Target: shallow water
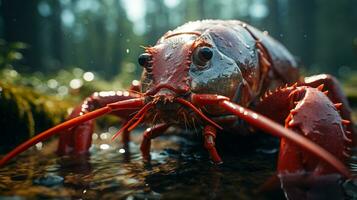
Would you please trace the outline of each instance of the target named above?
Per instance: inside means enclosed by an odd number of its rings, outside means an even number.
[[[0,199],[128,199],[249,199],[283,199],[287,196],[291,199],[332,199],[357,198],[357,183],[352,180],[344,181],[337,175],[325,176],[318,180],[309,180],[304,176],[279,177],[280,181],[276,182],[263,192],[258,189],[269,179],[274,180],[275,169],[277,154],[277,141],[270,138],[265,138],[256,145],[247,144],[256,138],[238,142],[242,147],[233,152],[229,146],[222,148],[226,152],[221,152],[225,164],[218,166],[211,164],[207,154],[198,142],[192,142],[192,137],[181,137],[174,135],[161,137],[154,140],[152,146],[152,162],[149,164],[142,161],[139,149],[140,133],[133,133],[133,141],[130,145],[130,152],[124,150],[119,142],[110,142],[110,133],[95,134],[93,145],[90,151],[90,155],[57,157],[54,153],[56,141],[39,145],[18,157],[11,163],[0,169]],[[244,144],[250,145],[250,150],[245,150]],[[353,163],[352,168],[357,169]]]

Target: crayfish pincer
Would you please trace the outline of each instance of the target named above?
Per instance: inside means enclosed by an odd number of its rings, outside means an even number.
[[[128,91],[117,91],[97,92],[84,100],[82,104],[76,107],[67,121],[39,134],[19,146],[1,159],[0,165],[4,165],[10,159],[37,143],[55,134],[60,134],[59,139],[58,154],[75,154],[86,153],[91,145],[94,119],[106,114],[116,115],[126,121],[118,133],[114,135],[113,139],[122,134],[126,144],[129,139],[129,133],[139,124],[144,123],[151,127],[144,131],[140,148],[144,160],[150,160],[150,145],[152,139],[161,135],[171,126],[185,127],[185,125],[194,123],[197,128],[202,131],[203,143],[214,163],[222,163],[221,158],[216,149],[215,140],[217,134],[223,134],[228,131],[238,134],[248,134],[241,131],[250,129],[242,128],[243,123],[234,123],[240,120],[244,120],[253,127],[274,136],[281,138],[278,165],[278,173],[310,172],[314,175],[333,173],[339,173],[343,176],[350,177],[350,172],[344,163],[350,158],[353,130],[349,105],[335,77],[323,74],[304,78],[300,77],[297,63],[289,51],[277,41],[255,28],[240,21],[205,20],[187,23],[163,35],[154,46],[145,48],[145,52],[139,56],[138,62],[143,68],[141,81],[135,81]],[[159,123],[150,124],[154,121]]]

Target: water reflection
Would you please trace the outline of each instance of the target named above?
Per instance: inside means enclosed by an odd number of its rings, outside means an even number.
[[[184,199],[250,199],[254,198],[263,199],[285,199],[284,193],[290,199],[317,199],[314,197],[326,197],[343,198],[346,192],[350,197],[354,195],[356,184],[352,181],[343,184],[339,176],[326,176],[319,179],[308,179],[304,176],[279,176],[278,188],[262,193],[259,189],[264,182],[275,173],[276,153],[274,144],[272,150],[272,141],[265,140],[251,150],[245,150],[247,141],[236,142],[242,147],[225,146],[223,157],[225,164],[216,167],[210,163],[207,154],[199,144],[192,143],[192,138],[185,138],[174,136],[165,136],[152,142],[152,163],[144,163],[139,152],[140,133],[135,133],[132,138],[134,142],[130,143],[129,149],[123,148],[119,142],[109,142],[110,137],[99,137],[104,133],[99,133],[96,138],[89,154],[58,157],[48,150],[53,144],[44,144],[41,151],[29,151],[22,155],[15,161],[0,169],[0,198],[5,196],[33,198],[47,198],[120,199],[165,199],[169,198]],[[326,190],[334,194],[327,193]],[[280,189],[280,183],[283,189]]]
[[[336,199],[334,200],[342,199],[346,199],[346,197],[341,184],[343,180],[339,174],[334,174],[322,176],[312,176],[305,174],[283,175],[279,175],[281,186],[284,191],[286,198],[292,200],[297,200],[304,199],[308,200],[327,199]]]

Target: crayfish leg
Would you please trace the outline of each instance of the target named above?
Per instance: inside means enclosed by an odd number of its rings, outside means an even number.
[[[127,153],[129,150],[130,134],[130,131],[126,130],[124,130],[122,134],[122,141],[124,148],[126,151]],[[126,124],[128,122],[126,121],[122,124]]]
[[[91,145],[92,141],[92,135],[94,127],[94,123],[93,119],[83,123],[73,128],[66,131],[61,132],[59,138],[59,142],[57,150],[57,154],[64,155],[72,153],[80,154],[87,153]]]
[[[148,128],[144,131],[140,148],[142,155],[144,161],[150,161],[151,159],[150,152],[151,144],[151,140],[163,134],[170,126],[170,125],[163,123],[161,124],[155,125],[154,127],[150,128]]]
[[[216,128],[210,125],[206,125],[203,131],[204,139],[204,147],[206,148],[210,155],[212,161],[216,164],[221,164],[223,163],[222,160],[217,151],[215,145],[216,134],[217,134]]]
[[[92,135],[94,128],[94,120],[90,120],[67,130],[61,132],[60,135],[59,143],[57,152],[61,155],[74,153],[75,154],[80,154],[87,153],[91,145],[92,141]],[[75,108],[69,116],[69,120],[70,119],[74,118],[111,104],[112,103],[128,100],[140,97],[138,93],[134,92],[124,91],[106,91],[102,92],[96,92],[89,97],[84,100],[80,105]],[[113,111],[110,114],[114,115],[126,120],[132,112],[136,112],[134,111],[141,107],[132,108],[124,109]],[[123,137],[124,137],[124,145],[129,142],[129,133],[125,133]]]

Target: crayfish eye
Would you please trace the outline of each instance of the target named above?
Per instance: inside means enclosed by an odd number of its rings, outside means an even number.
[[[198,65],[199,66],[205,66],[208,62],[213,56],[213,52],[211,48],[207,47],[201,47],[196,50],[193,56],[193,60],[194,64]]]
[[[138,58],[138,63],[143,67],[147,67],[150,63],[151,59],[151,55],[147,53],[145,53],[141,54]]]

